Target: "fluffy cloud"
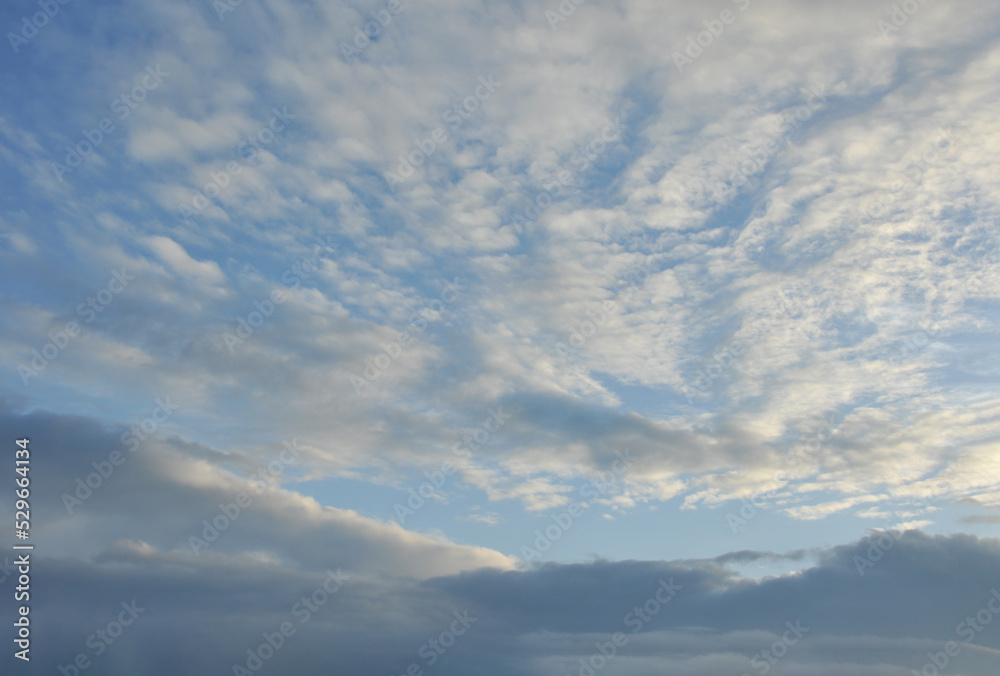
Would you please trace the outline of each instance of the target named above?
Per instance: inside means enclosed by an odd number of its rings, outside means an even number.
[[[917,569],[895,568],[890,554],[859,582],[848,559],[868,543],[828,549],[873,524],[995,535],[1000,496],[997,343],[998,93],[1000,11],[983,2],[897,3],[726,0],[713,7],[682,2],[458,4],[441,0],[351,6],[324,0],[147,4],[65,6],[16,54],[0,112],[0,155],[10,200],[0,212],[2,411],[5,434],[37,436],[41,566],[55,594],[84,585],[56,634],[61,647],[86,639],[100,598],[110,611],[149,584],[159,620],[135,624],[136,649],[108,650],[109,672],[133,673],[148,658],[180,671],[224,670],[332,566],[356,577],[336,594],[343,607],[302,628],[300,649],[275,656],[290,671],[329,669],[332,644],[342,670],[402,672],[450,613],[474,606],[484,619],[437,665],[444,670],[567,673],[617,621],[616,599],[643,593],[661,570],[686,580],[687,590],[607,668],[607,673],[738,673],[807,607],[792,602],[796,588],[826,611],[782,665],[786,673],[907,674],[954,631],[917,616]],[[767,583],[745,581],[720,562],[604,563],[523,571],[515,558],[525,525],[564,510],[626,450],[637,457],[591,505],[605,511],[579,549],[623,559],[649,543],[647,518],[698,530],[695,549],[723,551],[704,513],[745,498],[812,540],[779,533],[788,549],[825,544],[814,568]],[[916,566],[920,556],[958,561],[967,578],[995,541],[910,534],[891,552]],[[451,463],[455,467],[408,528],[392,523],[392,503]],[[61,498],[117,449],[128,460],[70,515]],[[254,494],[236,523],[196,554],[188,539],[247,490]],[[554,589],[571,579],[588,588],[610,575],[587,608],[562,615]],[[254,493],[253,475],[294,440],[301,452],[277,482]],[[960,655],[954,673],[984,674],[994,645],[986,632]],[[942,563],[935,572],[968,608],[979,603],[966,579]],[[189,633],[190,608],[205,610],[219,638]],[[148,438],[134,455],[121,437],[134,426]],[[943,623],[959,601],[934,595]],[[142,84],[150,67],[166,74],[154,89]],[[151,418],[166,400],[177,406],[164,421]],[[869,581],[891,569],[882,594]]]

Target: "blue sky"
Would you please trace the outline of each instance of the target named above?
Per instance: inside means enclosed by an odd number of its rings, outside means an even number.
[[[435,627],[450,603],[475,603],[499,638],[462,643],[426,673],[572,673],[606,607],[627,592],[605,584],[578,626],[572,615],[535,625],[530,605],[507,607],[505,593],[546,596],[559,576],[655,582],[659,571],[687,571],[701,595],[640,651],[608,662],[606,674],[754,672],[749,645],[769,646],[777,629],[754,621],[785,607],[786,591],[744,599],[746,589],[808,590],[819,606],[855,596],[853,551],[866,555],[881,530],[907,531],[895,552],[919,558],[932,550],[954,562],[934,573],[943,599],[952,588],[955,613],[990,596],[973,584],[999,555],[1000,448],[997,124],[1000,10],[985,2],[794,1],[489,3],[262,0],[43,3],[12,4],[0,12],[8,45],[0,53],[0,170],[5,188],[0,213],[0,411],[5,438],[37,434],[36,538],[41,572],[56,591],[87,581],[51,634],[46,669],[69,663],[96,620],[87,605],[145,585],[162,637],[136,623],[135,638],[103,656],[102,673],[228,672],[283,605],[286,590],[313,587],[331,565],[355,576],[345,605],[261,668],[277,673],[334,668],[320,637],[334,631],[349,673],[401,673],[421,643],[398,620]],[[828,610],[812,648],[788,654],[783,674],[909,675],[952,630],[914,621],[907,601],[879,629],[851,629],[845,609]],[[241,620],[183,658],[148,650],[186,635],[190,614],[207,610]],[[951,668],[954,674],[995,674],[997,633],[982,632]],[[241,491],[253,497],[224,535],[202,552],[191,540]],[[879,568],[886,589],[904,588],[927,575],[916,558]],[[126,459],[85,499],[74,492],[116,450]],[[175,604],[172,594],[193,569],[206,581],[203,591]],[[242,577],[268,590],[248,601],[224,581]],[[687,652],[685,631],[712,632],[716,639]],[[388,649],[352,632],[379,626]],[[269,463],[278,470],[260,491],[253,480]],[[548,530],[559,535],[543,552],[535,544]],[[397,614],[375,598],[402,598]],[[479,666],[502,654],[501,672]],[[717,619],[728,603],[740,622]]]

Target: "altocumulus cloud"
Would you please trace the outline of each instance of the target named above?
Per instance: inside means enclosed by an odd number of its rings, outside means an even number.
[[[0,85],[0,171],[7,198],[0,207],[0,443],[32,438],[33,615],[38,669],[51,674],[83,654],[94,663],[81,673],[230,673],[287,621],[295,624],[257,673],[425,673],[640,674],[994,674],[999,622],[991,619],[1000,504],[998,302],[1000,6],[980,1],[771,0],[480,3],[288,0],[206,2],[41,0],[3,13],[10,67]],[[144,610],[99,654],[86,642],[134,600]],[[531,562],[521,553],[572,509],[578,516]],[[429,481],[434,487],[401,525],[392,507]],[[293,609],[320,590],[330,596],[303,623]],[[70,510],[62,500],[90,478],[97,487]],[[104,125],[125,92],[136,105]],[[56,176],[70,149],[80,156],[71,174]],[[661,583],[680,587],[652,613]],[[9,564],[0,555],[0,586],[10,590]],[[323,587],[331,574],[345,576],[334,595]],[[150,424],[159,401],[178,405]],[[197,219],[179,213],[198,194]]]

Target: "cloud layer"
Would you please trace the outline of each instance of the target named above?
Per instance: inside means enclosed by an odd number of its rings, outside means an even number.
[[[685,586],[600,672],[606,674],[760,672],[749,663],[800,619],[812,629],[782,660],[783,674],[910,674],[989,599],[1000,493],[997,301],[999,8],[989,3],[774,0],[493,3],[267,0],[145,3],[75,0],[33,24],[36,6],[1,10],[11,48],[0,84],[0,167],[7,195],[0,210],[0,428],[7,439],[33,438],[40,598],[52,667],[70,662],[96,626],[133,598],[149,606],[104,660],[105,673],[226,671],[297,603],[339,569],[351,576],[267,664],[273,672],[404,673],[410,663],[443,673],[571,673],[621,626],[623,614],[672,576]],[[989,626],[949,659],[951,674],[994,673],[996,641]],[[587,516],[537,567],[522,548],[575,510]],[[862,576],[853,555],[868,556],[867,528],[910,530]],[[417,651],[456,622],[467,630],[432,666]],[[797,573],[755,582],[746,567]],[[452,614],[467,611],[481,618],[469,627]]]

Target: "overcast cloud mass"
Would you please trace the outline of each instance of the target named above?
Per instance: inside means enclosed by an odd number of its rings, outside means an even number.
[[[2,673],[87,675],[684,676],[994,676],[1000,668],[1000,227],[1000,4],[978,0],[552,0],[535,3],[428,0],[14,0],[0,11],[6,45],[0,49],[0,415],[2,511],[14,519],[16,439],[30,439],[30,599],[16,600],[18,540],[11,525],[0,531],[0,586],[5,632]],[[15,657],[19,606],[30,605],[30,662]]]

